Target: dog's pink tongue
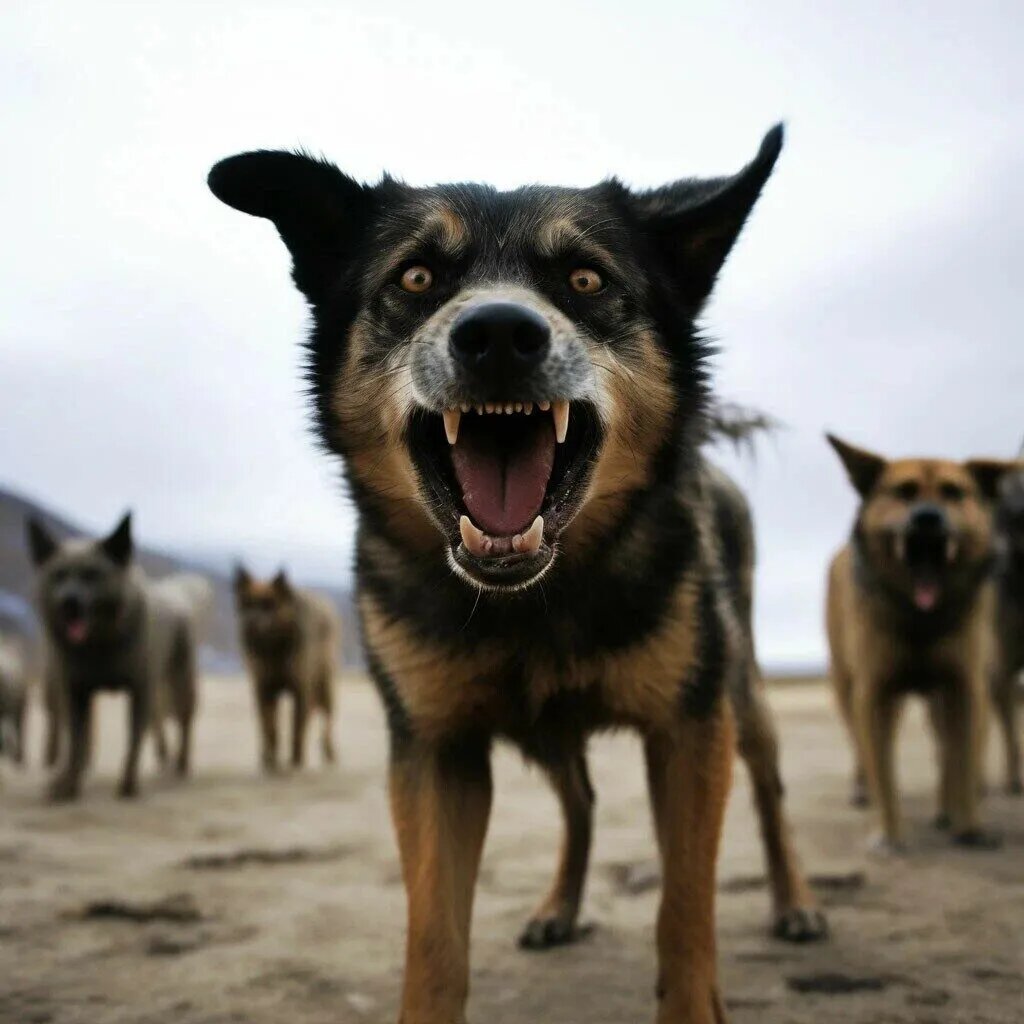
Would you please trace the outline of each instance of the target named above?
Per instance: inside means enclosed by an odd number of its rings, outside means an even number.
[[[88,633],[88,627],[85,619],[77,619],[69,622],[66,626],[66,634],[69,641],[75,644],[80,644],[86,640]]]
[[[940,593],[940,589],[938,585],[934,583],[918,583],[914,585],[913,597],[915,606],[920,610],[925,611],[931,611],[937,603]]]
[[[534,421],[509,443],[509,437],[502,431],[478,429],[466,421],[452,452],[453,467],[462,491],[466,509],[474,523],[485,532],[497,537],[510,536],[528,529],[540,511],[553,467],[555,451],[555,436],[549,420]]]

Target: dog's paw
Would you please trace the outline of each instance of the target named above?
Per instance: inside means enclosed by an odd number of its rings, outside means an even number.
[[[974,828],[952,835],[952,841],[954,845],[968,849],[984,851],[996,850],[1002,846],[1002,838],[999,834],[980,828]]]
[[[828,923],[823,913],[815,907],[791,907],[777,914],[772,924],[771,934],[774,938],[793,943],[805,943],[825,940],[829,934]]]
[[[539,916],[530,920],[518,938],[519,948],[530,951],[540,951],[576,942],[587,937],[594,929],[589,925],[578,925],[573,918],[565,915]]]
[[[902,840],[894,839],[883,834],[877,834],[869,841],[868,851],[871,855],[880,859],[893,859],[900,858],[906,855],[907,851],[906,845]]]
[[[850,795],[850,802],[851,806],[862,809],[868,807],[870,803],[869,793],[865,783],[859,780],[854,782]]]
[[[118,798],[123,799],[133,799],[138,796],[139,790],[137,781],[133,779],[125,779],[119,785],[117,791]]]

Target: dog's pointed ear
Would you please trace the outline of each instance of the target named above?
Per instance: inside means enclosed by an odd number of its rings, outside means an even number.
[[[350,178],[329,162],[299,153],[263,150],[239,154],[222,160],[209,171],[208,185],[216,197],[237,210],[272,221],[292,256],[294,282],[312,303],[318,302],[373,215],[375,190]]]
[[[236,595],[240,595],[248,591],[252,582],[252,578],[249,572],[241,563],[236,563],[233,574],[233,585]]]
[[[132,557],[133,551],[132,529],[131,524],[132,514],[129,510],[123,517],[111,534],[101,540],[98,545],[105,555],[118,566],[126,566]]]
[[[59,545],[37,516],[29,516],[26,521],[26,533],[29,552],[33,564],[37,567],[41,566],[52,557]]]
[[[287,576],[286,572],[282,567],[272,579],[272,585],[277,593],[282,596],[290,596],[292,593],[292,588]]]
[[[777,124],[765,135],[755,158],[733,177],[703,180],[682,180],[636,196],[635,200],[642,227],[665,263],[673,284],[689,304],[699,309],[710,294],[718,274],[775,165],[783,144],[783,125]]]
[[[1024,470],[1024,462],[977,458],[968,460],[964,465],[974,478],[985,500],[994,501],[1000,497],[1000,489],[1004,478],[1010,474]]]
[[[827,440],[839,456],[854,487],[862,497],[866,497],[874,487],[887,465],[887,459],[872,452],[851,445],[831,434],[826,434]]]

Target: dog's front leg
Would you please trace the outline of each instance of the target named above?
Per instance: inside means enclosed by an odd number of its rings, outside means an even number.
[[[477,873],[489,817],[492,790],[488,743],[482,742],[463,743],[456,747],[428,745],[412,740],[394,751],[390,775],[391,807],[399,845],[408,904],[408,924],[405,975],[399,1024],[464,1024],[468,985],[470,920]]]
[[[128,724],[128,747],[125,758],[121,780],[118,789],[118,796],[122,798],[132,798],[138,794],[138,764],[142,743],[150,717],[150,703],[146,689],[146,684],[135,688],[129,693]]]
[[[948,817],[953,841],[960,845],[979,848],[990,848],[998,844],[998,838],[980,826],[979,803],[988,712],[988,697],[983,672],[976,672],[974,679],[965,678],[947,685],[933,698],[934,708],[933,716],[938,728],[941,749],[944,811]]]
[[[663,864],[663,890],[657,925],[659,1024],[724,1024],[726,1018],[717,983],[715,916],[716,866],[721,829],[730,785],[735,743],[731,708],[722,700],[708,718],[684,718],[673,735],[647,739],[646,754],[651,801]]]
[[[72,800],[80,796],[81,778],[88,757],[92,724],[92,693],[86,687],[76,687],[63,695],[62,708],[67,717],[68,754],[66,763],[53,782],[50,789],[50,798],[56,801]]]

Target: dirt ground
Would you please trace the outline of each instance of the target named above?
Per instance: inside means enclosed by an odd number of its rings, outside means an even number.
[[[341,702],[340,767],[267,780],[256,773],[255,730],[246,688],[240,680],[205,679],[194,779],[185,785],[157,777],[149,761],[141,799],[131,804],[113,798],[114,778],[123,745],[123,707],[115,696],[103,701],[97,765],[79,805],[44,805],[36,719],[33,767],[21,774],[5,766],[0,805],[0,1022],[17,1024],[393,1024],[400,978],[403,932],[403,897],[384,796],[385,733],[376,697],[363,679],[345,678]],[[790,804],[807,868],[817,880],[835,934],[827,945],[793,948],[768,938],[760,848],[743,773],[737,772],[720,868],[719,925],[721,971],[732,1024],[898,1024],[1009,1024],[1024,1021],[1024,802],[997,795],[987,800],[987,819],[1006,836],[1000,852],[954,852],[927,823],[933,811],[931,749],[917,713],[904,726],[900,763],[912,851],[904,860],[876,861],[865,854],[870,821],[846,804],[848,755],[824,687],[805,684],[774,689]],[[657,892],[641,883],[652,852],[638,744],[625,735],[596,740],[590,754],[598,797],[598,828],[584,917],[595,925],[586,941],[543,954],[520,953],[512,940],[550,878],[558,839],[556,808],[542,781],[506,749],[498,752],[496,799],[475,914],[470,1021],[498,1024],[633,1024],[653,1019],[653,929]]]

